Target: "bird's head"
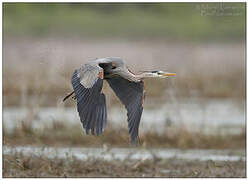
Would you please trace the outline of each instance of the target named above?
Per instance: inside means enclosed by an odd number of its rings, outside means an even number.
[[[175,76],[176,76],[176,73],[173,73],[161,71],[143,71],[144,78],[145,77],[150,77],[165,78]]]

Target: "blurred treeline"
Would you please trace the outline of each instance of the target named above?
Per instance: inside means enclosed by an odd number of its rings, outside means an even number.
[[[147,39],[152,38],[159,38],[178,40],[203,41],[237,41],[244,40],[245,34],[245,3],[152,3],[3,3],[3,29],[4,35],[31,36],[69,36],[76,35],[85,38],[143,38]]]

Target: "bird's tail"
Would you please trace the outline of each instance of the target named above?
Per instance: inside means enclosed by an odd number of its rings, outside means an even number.
[[[63,102],[67,99],[72,95],[73,95],[74,91],[72,91],[72,92],[65,97],[64,96]]]

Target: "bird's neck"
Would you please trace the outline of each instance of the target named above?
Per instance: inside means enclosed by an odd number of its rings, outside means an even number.
[[[139,80],[143,80],[145,78],[155,77],[154,76],[152,73],[148,72],[143,72],[143,73],[135,75],[135,78]]]
[[[140,74],[135,74],[129,71],[128,72],[128,77],[126,77],[127,79],[131,81],[138,82],[144,79],[145,78],[154,77],[154,75],[152,73],[148,72],[144,72]]]

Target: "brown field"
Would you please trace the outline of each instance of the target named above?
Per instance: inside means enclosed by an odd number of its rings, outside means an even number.
[[[40,156],[25,156],[19,152],[13,155],[4,155],[3,164],[3,177],[246,177],[245,170],[245,162],[243,161],[230,162],[222,161],[193,161],[172,159],[164,160],[157,159],[151,160],[146,160],[132,161],[128,160],[124,161],[107,161],[94,159],[85,161],[81,161],[74,158],[60,159],[50,159]]]
[[[114,56],[122,57],[127,63],[130,69],[135,72],[142,70],[165,70],[178,73],[176,77],[166,80],[146,80],[146,87],[147,97],[167,97],[171,92],[176,99],[187,97],[191,98],[195,97],[216,98],[233,98],[244,99],[245,95],[245,56],[243,43],[194,43],[163,41],[150,41],[144,40],[140,41],[114,40],[109,41],[95,40],[91,40],[76,38],[66,39],[46,38],[42,39],[28,38],[4,37],[3,62],[3,84],[4,106],[19,106],[26,105],[53,106],[66,94],[71,91],[71,76],[74,70],[86,62],[96,58]],[[111,89],[105,84],[105,93],[108,95]],[[111,103],[116,100],[110,97]],[[70,107],[73,103],[66,103]],[[31,101],[29,97],[35,97]]]
[[[11,146],[24,146],[29,145],[44,146],[56,146],[73,147],[77,146],[96,147],[102,147],[103,144],[107,144],[111,147],[130,147],[129,138],[127,129],[112,128],[109,124],[106,129],[101,136],[86,135],[81,125],[79,126],[66,126],[61,123],[54,123],[52,127],[46,128],[41,132],[31,128],[32,127],[23,123],[21,127],[15,129],[13,133],[9,133],[4,130],[3,139],[3,144]],[[160,134],[153,131],[145,133],[140,133],[140,146],[147,147],[153,147],[176,148],[185,149],[189,148],[210,149],[244,149],[246,146],[246,137],[245,128],[241,134],[233,135],[224,134],[224,135],[219,134],[215,135],[207,135],[199,133],[190,132],[185,129],[178,127],[174,128],[169,128],[165,129],[164,133]]]
[[[131,69],[135,72],[142,70],[165,70],[178,73],[176,78],[165,80],[146,80],[146,92],[150,102],[156,99],[179,102],[181,98],[196,98],[233,99],[238,100],[237,105],[243,108],[245,95],[245,62],[244,43],[192,43],[182,42],[137,40],[116,40],[106,41],[75,38],[68,39],[44,38],[27,38],[5,37],[3,53],[3,110],[11,106],[20,107],[26,107],[31,110],[40,107],[59,106],[64,96],[72,90],[70,81],[73,71],[87,61],[99,57],[118,56],[124,58]],[[92,159],[86,162],[76,159],[72,160],[66,159],[50,159],[46,157],[28,156],[16,153],[15,155],[3,155],[3,177],[10,177],[245,177],[245,162],[241,161],[232,162],[196,161],[172,159],[168,160],[136,161],[108,161]],[[31,128],[35,113],[30,116],[30,124],[23,124],[11,133],[3,128],[3,146],[22,146],[69,147],[102,147],[105,143],[110,147],[130,147],[127,129],[118,129],[108,125],[102,136],[86,136],[81,126],[66,126],[60,123],[54,123],[52,127],[45,128],[42,132]],[[149,148],[208,149],[246,149],[246,132],[245,127],[241,134],[233,135],[218,134],[214,135],[206,135],[199,132],[195,133],[187,130],[183,127],[168,128],[161,134],[154,132],[140,132],[140,147]],[[106,83],[104,89],[107,98],[107,105],[116,106],[117,100]],[[75,106],[75,101],[67,101],[64,106]]]

